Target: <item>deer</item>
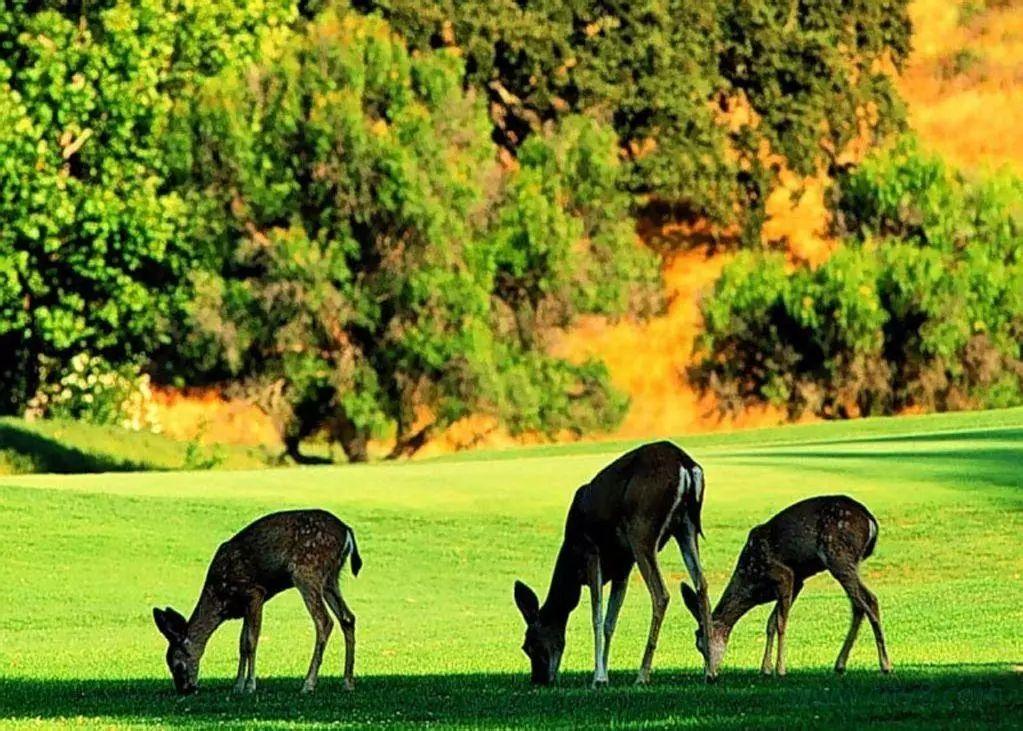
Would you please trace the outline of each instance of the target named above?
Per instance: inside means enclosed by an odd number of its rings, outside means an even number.
[[[339,573],[350,555],[352,575],[359,575],[362,563],[353,530],[332,514],[322,510],[296,510],[273,513],[258,519],[219,546],[210,564],[199,598],[189,620],[170,607],[153,609],[153,619],[168,643],[166,659],[177,693],[184,695],[197,691],[199,665],[209,638],[227,619],[243,619],[239,647],[239,663],[234,688],[235,693],[251,693],[255,691],[256,650],[261,629],[263,605],[277,594],[294,587],[299,591],[315,626],[316,638],[311,662],[301,690],[307,694],[315,689],[324,652],[333,624],[326,607],[338,618],[345,641],[344,689],[354,689],[355,633],[355,616],[343,599],[339,584]]]
[[[859,577],[858,565],[873,554],[879,533],[878,521],[862,504],[847,496],[833,495],[809,498],[791,505],[750,531],[729,582],[714,610],[709,624],[703,624],[696,632],[696,645],[711,674],[715,676],[725,653],[730,634],[736,623],[755,606],[775,601],[766,629],[766,646],[761,665],[762,674],[784,676],[786,672],[784,652],[785,636],[790,609],[808,578],[825,571],[835,578],[848,596],[852,607],[851,625],[834,666],[835,673],[843,673],[864,617],[868,619],[873,629],[881,672],[886,674],[892,671],[880,618],[879,602]],[[684,603],[694,616],[701,616],[703,606],[697,593],[683,581],[681,588]],[[772,667],[772,648],[777,636],[777,662]]]
[[[670,598],[658,564],[658,552],[674,537],[691,578],[697,588],[700,606],[696,621],[710,624],[710,607],[698,547],[705,482],[702,468],[677,445],[663,441],[641,446],[616,459],[575,492],[565,523],[564,537],[554,565],[546,600],[541,606],[535,592],[519,580],[514,585],[514,600],[527,626],[522,649],[531,663],[531,682],[544,686],[556,681],[565,644],[565,630],[570,613],[578,606],[584,584],[589,588],[594,642],[593,688],[606,685],[610,646],[633,566],[637,565],[651,597],[652,614],[646,647],[635,683],[648,684],[661,626]],[[606,613],[603,604],[603,586],[611,583]]]

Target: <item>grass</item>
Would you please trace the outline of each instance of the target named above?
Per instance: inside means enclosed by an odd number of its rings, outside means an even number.
[[[849,727],[872,723],[908,726],[1016,726],[1023,708],[1023,434],[1023,410],[794,427],[680,440],[703,464],[708,476],[704,560],[714,596],[721,590],[749,528],[799,497],[845,491],[866,503],[881,520],[878,552],[864,565],[863,578],[879,597],[896,674],[879,676],[869,631],[863,631],[844,678],[829,672],[848,624],[848,605],[837,584],[824,576],[811,581],[792,611],[788,641],[789,676],[781,680],[757,676],[767,606],[738,624],[718,685],[704,686],[692,638],[693,624],[675,593],[663,631],[651,687],[632,687],[649,620],[649,598],[634,576],[614,642],[610,689],[589,691],[592,648],[585,602],[570,623],[563,678],[555,689],[530,689],[511,583],[520,577],[544,593],[571,491],[623,449],[625,444],[591,444],[473,455],[401,464],[249,471],[171,472],[0,477],[3,554],[0,581],[0,725],[252,727],[393,726],[554,726]],[[312,626],[295,592],[286,593],[267,606],[259,655],[260,686],[255,696],[238,698],[228,692],[237,657],[237,623],[215,635],[203,663],[198,696],[175,698],[149,608],[157,604],[190,611],[215,546],[250,520],[270,510],[313,505],[333,510],[356,528],[366,567],[359,579],[342,578],[346,598],[358,616],[357,690],[340,690],[340,633],[333,635],[316,695],[302,698],[297,692],[312,648]],[[674,593],[683,572],[677,550],[667,547],[661,561]]]
[[[11,417],[0,417],[0,475],[45,472],[66,473],[87,473],[222,467],[236,469],[251,469],[266,465],[271,456],[262,449],[225,445],[204,446],[196,441],[179,441],[147,432],[130,432],[119,427],[94,425],[80,422],[52,421],[29,422]]]

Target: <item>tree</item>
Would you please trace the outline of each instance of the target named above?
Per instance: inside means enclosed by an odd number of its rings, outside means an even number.
[[[416,49],[456,46],[466,57],[466,82],[488,96],[495,140],[512,152],[549,121],[579,112],[612,123],[628,159],[628,171],[621,184],[644,199],[713,218],[721,223],[743,223],[749,242],[758,237],[766,195],[779,165],[763,153],[775,152],[787,166],[805,175],[831,166],[851,140],[863,134],[882,135],[899,126],[902,112],[888,71],[899,66],[908,53],[910,31],[906,0],[828,0],[822,3],[770,0],[692,3],[681,0],[529,0],[353,0],[361,11],[381,13]]]
[[[195,196],[216,202],[219,210],[201,218],[204,236],[219,236],[226,255],[219,272],[198,275],[189,352],[209,352],[208,371],[228,371],[277,418],[290,453],[297,458],[300,439],[324,429],[354,461],[366,459],[369,438],[393,432],[397,454],[413,451],[433,429],[473,412],[494,414],[514,429],[577,430],[611,426],[623,415],[624,401],[610,390],[605,369],[597,364],[574,365],[545,356],[535,332],[545,326],[544,311],[559,310],[567,317],[581,308],[619,312],[630,305],[629,290],[641,291],[657,279],[655,261],[641,251],[620,218],[607,220],[625,206],[614,183],[618,168],[612,137],[584,119],[570,124],[565,135],[534,143],[535,160],[506,175],[497,164],[487,118],[476,94],[462,90],[463,62],[451,50],[409,55],[402,40],[382,21],[328,8],[306,27],[266,45],[256,64],[234,66],[207,84],[190,120],[192,146],[182,154],[182,167],[205,172]],[[601,252],[614,282],[598,282],[597,264],[573,261],[572,250]],[[592,177],[609,174],[610,187]]]
[[[182,235],[189,212],[170,178],[165,147],[175,104],[183,103],[201,79],[254,48],[261,33],[277,22],[289,22],[297,16],[297,3],[278,1],[203,4],[186,2],[91,0],[87,3],[12,1],[0,8],[0,412],[19,412],[38,387],[43,360],[66,364],[78,353],[89,353],[116,364],[144,362],[169,337],[165,323],[187,298],[183,276],[210,253]],[[57,379],[63,371],[60,367],[48,371]]]

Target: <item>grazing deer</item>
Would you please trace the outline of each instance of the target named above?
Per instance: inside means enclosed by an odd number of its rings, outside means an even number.
[[[764,674],[772,674],[772,645],[777,634],[777,663],[773,670],[779,675],[785,675],[784,642],[789,612],[806,579],[826,570],[841,584],[852,604],[852,624],[835,664],[835,672],[842,673],[864,616],[868,618],[874,632],[881,672],[888,673],[892,668],[886,649],[877,600],[858,577],[858,564],[872,554],[878,537],[878,522],[862,504],[846,496],[822,496],[801,501],[783,510],[767,522],[752,529],[729,582],[713,613],[708,637],[702,627],[697,631],[696,644],[713,676],[716,672],[724,654],[731,631],[740,618],[756,605],[777,601],[768,621],[766,646],[761,669]],[[684,581],[681,587],[684,603],[698,617],[703,606],[696,593]]]
[[[323,510],[298,510],[270,514],[255,521],[219,547],[211,563],[198,601],[189,620],[171,608],[152,610],[156,626],[169,642],[166,659],[178,693],[187,694],[196,691],[199,664],[209,637],[227,619],[243,618],[239,663],[234,692],[253,692],[255,688],[255,660],[264,603],[280,592],[293,587],[298,589],[315,624],[316,638],[312,659],[302,689],[303,693],[314,691],[325,647],[333,626],[324,602],[339,620],[345,641],[344,688],[354,688],[355,617],[342,598],[338,580],[342,566],[350,554],[352,573],[358,576],[362,563],[353,531],[335,516]]]
[[[663,617],[670,598],[658,565],[657,555],[671,537],[677,541],[686,566],[698,590],[703,609],[697,616],[710,621],[710,609],[699,557],[697,538],[701,531],[701,510],[704,494],[703,469],[682,450],[667,441],[644,445],[618,458],[576,492],[567,517],[563,542],[556,560],[546,601],[541,606],[535,592],[518,580],[513,595],[527,625],[523,650],[530,659],[532,683],[545,684],[555,681],[565,644],[565,631],[569,615],[578,605],[583,584],[590,590],[595,651],[594,686],[606,684],[609,649],[633,564],[637,564],[651,596],[653,611],[646,648],[636,683],[647,683]],[[603,584],[612,583],[606,615],[603,606]]]

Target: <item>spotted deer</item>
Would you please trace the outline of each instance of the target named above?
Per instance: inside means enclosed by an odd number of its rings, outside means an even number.
[[[881,672],[888,673],[893,668],[887,653],[877,600],[858,576],[858,564],[874,552],[879,532],[877,520],[862,504],[846,496],[820,496],[801,501],[786,508],[765,523],[752,529],[728,584],[712,615],[709,635],[701,627],[696,634],[696,643],[712,676],[716,675],[734,625],[755,606],[773,601],[777,602],[768,620],[766,646],[761,668],[763,673],[785,675],[784,643],[789,611],[809,577],[827,570],[839,583],[852,603],[852,624],[834,666],[836,672],[843,673],[864,616],[870,621],[875,638]],[[681,587],[684,603],[698,617],[703,607],[698,595],[684,581]],[[775,635],[777,639],[777,664],[772,668],[772,651]]]
[[[570,613],[577,607],[584,584],[590,591],[594,640],[594,686],[606,684],[610,645],[633,565],[637,565],[652,599],[652,619],[637,682],[648,683],[661,625],[670,598],[658,564],[658,553],[672,537],[678,543],[685,564],[699,594],[698,622],[710,622],[710,608],[699,558],[698,537],[701,533],[701,509],[704,497],[704,476],[701,467],[680,448],[668,442],[657,442],[629,451],[599,472],[590,482],[577,490],[568,512],[562,544],[555,563],[546,600],[541,606],[536,593],[520,581],[515,582],[514,599],[527,624],[523,649],[531,664],[531,680],[537,684],[549,684],[556,679],[565,643],[565,630]],[[611,585],[606,615],[603,604],[603,585],[609,581]]]
[[[358,576],[362,563],[353,531],[335,516],[323,510],[297,510],[270,514],[253,522],[219,547],[213,558],[197,603],[189,620],[173,609],[153,609],[154,622],[169,643],[166,660],[178,693],[187,694],[196,691],[199,665],[210,636],[225,620],[241,618],[240,656],[234,691],[252,693],[255,689],[255,664],[264,604],[280,592],[293,587],[298,589],[314,622],[316,637],[312,659],[302,687],[303,692],[314,691],[325,647],[333,625],[326,608],[330,608],[339,621],[345,639],[344,688],[354,688],[355,617],[342,598],[338,575],[350,555],[352,573]]]

